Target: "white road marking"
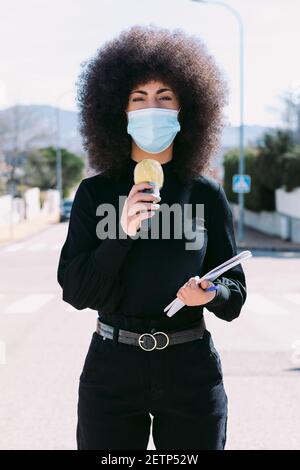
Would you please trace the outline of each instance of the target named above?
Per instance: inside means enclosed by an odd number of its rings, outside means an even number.
[[[6,363],[6,345],[5,341],[4,341],[0,339],[0,365],[5,365]]]
[[[55,294],[29,294],[19,300],[14,302],[9,306],[5,309],[3,313],[29,313],[36,312],[49,302],[51,299],[55,297]]]
[[[62,243],[57,243],[53,245],[49,248],[52,250],[61,250],[61,249],[63,245]]]
[[[2,250],[0,251],[7,252],[15,252],[20,250],[25,247],[26,244],[24,243],[16,243],[11,245],[10,245],[6,247]]]
[[[86,308],[81,310],[74,308],[72,305],[68,305],[66,309],[67,312],[75,312],[73,311],[80,312],[94,312],[96,311],[89,308]]]
[[[295,304],[300,306],[300,294],[289,292],[281,295],[286,299],[288,303],[285,307],[281,306],[276,302],[276,298],[268,299],[265,295],[256,293],[249,293],[243,308],[244,309],[251,311],[251,314],[264,315],[288,315],[296,312]],[[54,298],[59,302],[59,304],[64,306],[67,312],[80,312],[91,311],[95,314],[95,310],[88,308],[81,310],[77,309],[68,303],[63,301],[60,293],[54,292],[56,293],[38,294],[30,294],[23,296],[18,300],[10,303],[2,313],[26,313],[35,312],[44,307],[44,305]],[[7,294],[0,293],[0,301],[8,297]]]
[[[46,247],[46,244],[44,243],[38,243],[34,244],[28,247],[28,251],[40,251]]]
[[[0,252],[14,253],[22,250],[27,251],[58,251],[62,249],[63,245],[62,243],[49,244],[41,242],[33,244],[23,243],[22,243],[10,245],[4,248]]]
[[[77,311],[79,310],[70,305],[68,305],[66,309],[67,312],[72,312]]]
[[[285,293],[287,294],[283,294],[283,295],[287,300],[300,306],[300,293]]]
[[[260,315],[287,315],[293,312],[277,304],[275,299],[273,300],[268,299],[266,295],[252,293],[248,294],[248,296],[245,303],[243,307],[244,308],[251,311],[252,313]]]

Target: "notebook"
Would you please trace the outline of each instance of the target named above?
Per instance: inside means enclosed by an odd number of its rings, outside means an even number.
[[[205,280],[213,281],[214,280],[226,271],[230,269],[240,263],[251,257],[252,255],[251,251],[245,250],[229,259],[213,269],[204,275],[200,278],[199,276],[195,276],[197,284]],[[166,307],[165,306],[164,312],[167,312],[167,316],[171,317],[172,316],[185,305],[180,299],[176,298]]]

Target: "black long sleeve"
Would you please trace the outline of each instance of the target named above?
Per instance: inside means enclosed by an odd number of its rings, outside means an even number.
[[[67,236],[61,252],[57,274],[57,279],[63,290],[63,300],[78,309],[83,309],[88,307],[92,309],[99,309],[103,303],[110,299],[113,301],[114,297],[119,290],[118,272],[131,246],[135,239],[130,237],[124,238],[107,238],[102,240],[97,237],[96,230],[96,206],[89,189],[88,178],[82,180],[76,192],[73,202]],[[124,236],[124,231],[120,231]]]
[[[175,203],[195,205],[200,202],[204,204],[207,230],[204,245],[200,248],[186,249],[186,238],[178,239],[171,234],[170,238],[158,237],[132,237],[125,235],[119,224],[121,212],[119,196],[126,198],[134,183],[133,176],[136,162],[130,159],[118,179],[101,174],[83,179],[76,192],[72,207],[67,236],[61,251],[56,278],[62,288],[62,299],[78,309],[90,308],[96,310],[101,320],[112,325],[116,324],[121,328],[144,331],[148,328],[155,327],[169,329],[189,327],[203,316],[204,307],[222,319],[229,321],[238,316],[246,297],[246,287],[244,274],[240,264],[215,281],[221,285],[221,289],[213,300],[203,306],[185,306],[170,318],[163,310],[176,296],[177,291],[190,277],[203,274],[236,254],[236,249],[230,208],[223,189],[220,184],[209,178],[203,176],[196,178],[191,186],[180,182],[174,171],[172,160],[162,165],[164,172],[164,183],[161,189],[161,208],[151,220],[159,217],[164,204],[171,206]],[[117,238],[113,238],[109,231],[109,238],[102,239],[97,236],[97,225],[104,216],[97,215],[97,207],[103,204],[109,204],[116,208]]]
[[[206,254],[203,265],[203,273],[205,273],[237,254],[237,249],[235,240],[232,213],[223,188],[219,183],[219,188],[214,206],[210,212],[209,217],[208,240]],[[245,302],[247,294],[245,276],[241,265],[239,264],[225,272],[223,276],[217,278],[214,283],[220,286],[215,297],[203,306],[223,320],[230,321],[239,316],[242,306]]]

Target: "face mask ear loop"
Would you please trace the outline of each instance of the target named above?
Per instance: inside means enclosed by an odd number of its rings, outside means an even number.
[[[177,113],[177,119],[180,125],[181,125],[181,115],[179,115],[181,108],[182,107],[180,107]]]

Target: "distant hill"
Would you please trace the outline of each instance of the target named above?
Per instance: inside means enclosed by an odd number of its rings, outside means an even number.
[[[14,127],[13,123],[18,120],[22,123],[19,137],[20,147],[25,146],[27,142],[32,142],[37,146],[56,145],[56,108],[49,105],[18,105],[18,113],[12,106],[0,111],[0,133],[1,137],[3,124]],[[78,112],[61,109],[60,112],[61,134],[61,146],[67,148],[71,151],[80,155],[85,155],[81,143],[81,137],[78,130]],[[225,128],[222,137],[222,151],[215,161],[221,161],[224,153],[228,148],[238,146],[239,144],[239,126],[232,126]],[[245,145],[256,142],[263,134],[266,130],[270,130],[271,128],[255,125],[245,125],[244,129]],[[0,142],[4,148],[9,148],[13,139],[9,138],[7,143]]]
[[[19,144],[19,148],[25,147],[29,145],[40,146],[56,145],[57,139],[57,125],[56,108],[49,105],[20,105],[17,107],[10,107],[0,111],[0,137],[3,135],[2,127],[9,138],[3,137],[1,145],[5,149],[12,148],[14,139],[9,134],[15,127],[20,129],[18,138]],[[78,114],[72,111],[60,109],[60,126],[61,130],[60,135],[61,146],[65,147],[79,155],[84,154],[78,129]]]
[[[274,129],[271,127],[267,127],[256,125],[244,125],[244,141],[245,145],[255,144],[258,138],[259,140],[265,132]],[[227,148],[239,146],[239,126],[232,126],[224,129],[222,140],[222,145]]]

